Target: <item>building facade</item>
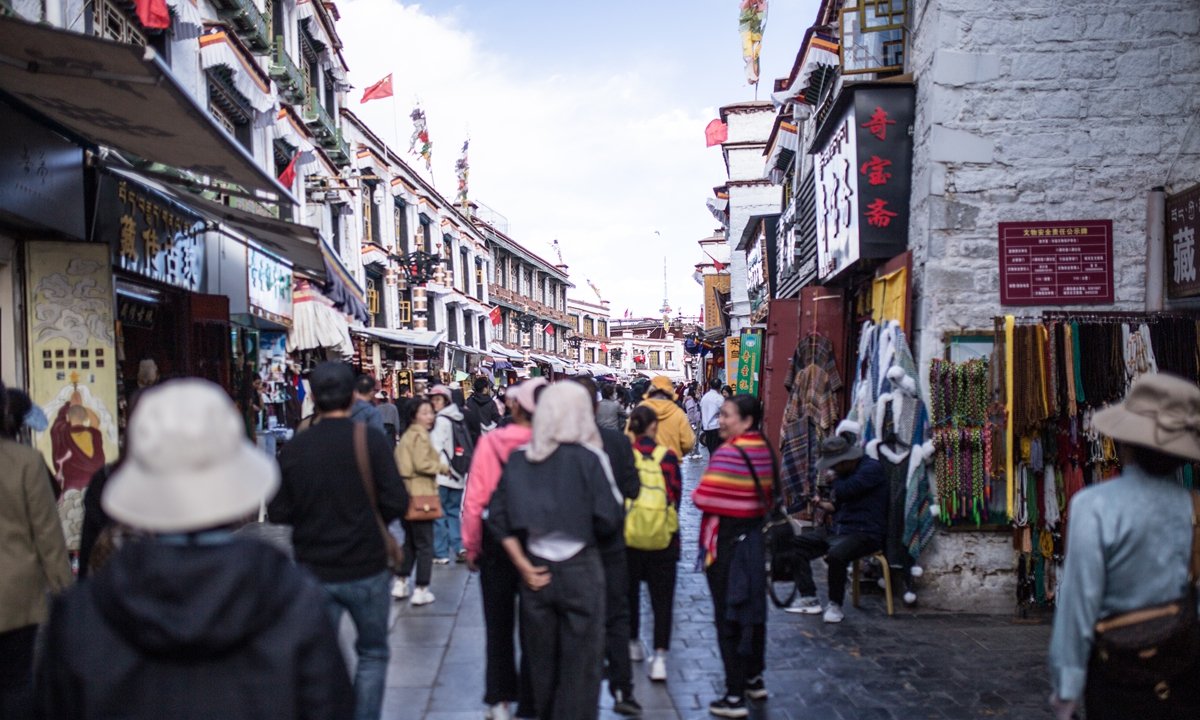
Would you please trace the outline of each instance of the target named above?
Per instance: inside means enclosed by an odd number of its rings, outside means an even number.
[[[574,331],[568,335],[568,346],[572,357],[576,362],[587,366],[592,365],[616,367],[609,362],[609,333],[610,315],[609,302],[598,298],[596,302],[590,302],[568,297],[567,310]]]

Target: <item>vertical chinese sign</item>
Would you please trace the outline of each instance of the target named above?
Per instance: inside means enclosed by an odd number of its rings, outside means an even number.
[[[758,395],[762,346],[762,335],[760,331],[743,331],[740,337],[740,345],[737,369],[735,392],[739,394],[745,394]]]
[[[30,242],[26,244],[29,391],[34,404],[42,409],[50,423],[47,431],[34,433],[34,445],[42,452],[62,492],[59,502],[60,517],[69,550],[78,550],[83,516],[82,500],[94,472],[118,458],[116,358],[112,276],[108,245],[95,243]]]
[[[741,339],[737,336],[732,336],[725,339],[725,351],[726,383],[731,387],[736,388],[739,363],[740,343]]]
[[[912,157],[911,129],[914,119],[914,88],[910,85],[881,86],[872,84],[846,87],[828,118],[818,131],[813,147],[817,193],[818,275],[823,280],[834,277],[860,259],[890,259],[907,249]]]
[[[1166,229],[1164,255],[1164,265],[1167,294],[1168,298],[1179,298],[1200,295],[1200,275],[1197,271],[1196,258],[1196,232],[1200,222],[1200,184],[1170,196],[1166,199],[1165,213]]]

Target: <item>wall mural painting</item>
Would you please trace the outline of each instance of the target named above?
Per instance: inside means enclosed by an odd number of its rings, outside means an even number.
[[[115,462],[119,452],[116,416],[116,356],[112,278],[108,245],[79,243],[27,242],[30,395],[50,420],[50,428],[34,435],[35,446],[43,453],[61,491],[59,510],[69,550],[78,550],[83,512],[82,499],[93,474],[107,463]]]

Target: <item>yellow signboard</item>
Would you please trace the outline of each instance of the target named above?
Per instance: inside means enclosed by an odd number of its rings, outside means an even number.
[[[725,339],[726,381],[726,383],[732,386],[738,375],[740,348],[741,339],[737,336],[732,336]]]
[[[41,408],[51,423],[47,431],[34,433],[34,445],[43,453],[62,491],[59,510],[69,550],[78,550],[83,514],[82,500],[94,472],[116,459],[119,451],[118,440],[115,328],[114,324],[112,275],[108,244],[95,243],[29,242],[27,249],[29,392],[34,404]]]
[[[730,290],[730,274],[706,274],[704,278],[704,323],[706,331],[722,328],[722,320],[721,305],[716,292],[728,294]]]

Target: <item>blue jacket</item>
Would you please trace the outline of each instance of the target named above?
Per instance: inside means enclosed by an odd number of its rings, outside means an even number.
[[[352,407],[350,415],[350,419],[355,422],[364,423],[369,427],[377,430],[386,436],[387,432],[383,420],[382,416],[377,408],[372,404],[366,401],[360,399],[356,399]]]
[[[834,535],[866,534],[882,542],[886,533],[890,488],[881,464],[876,460],[864,455],[855,471],[849,476],[839,477],[833,482],[834,526]]]

